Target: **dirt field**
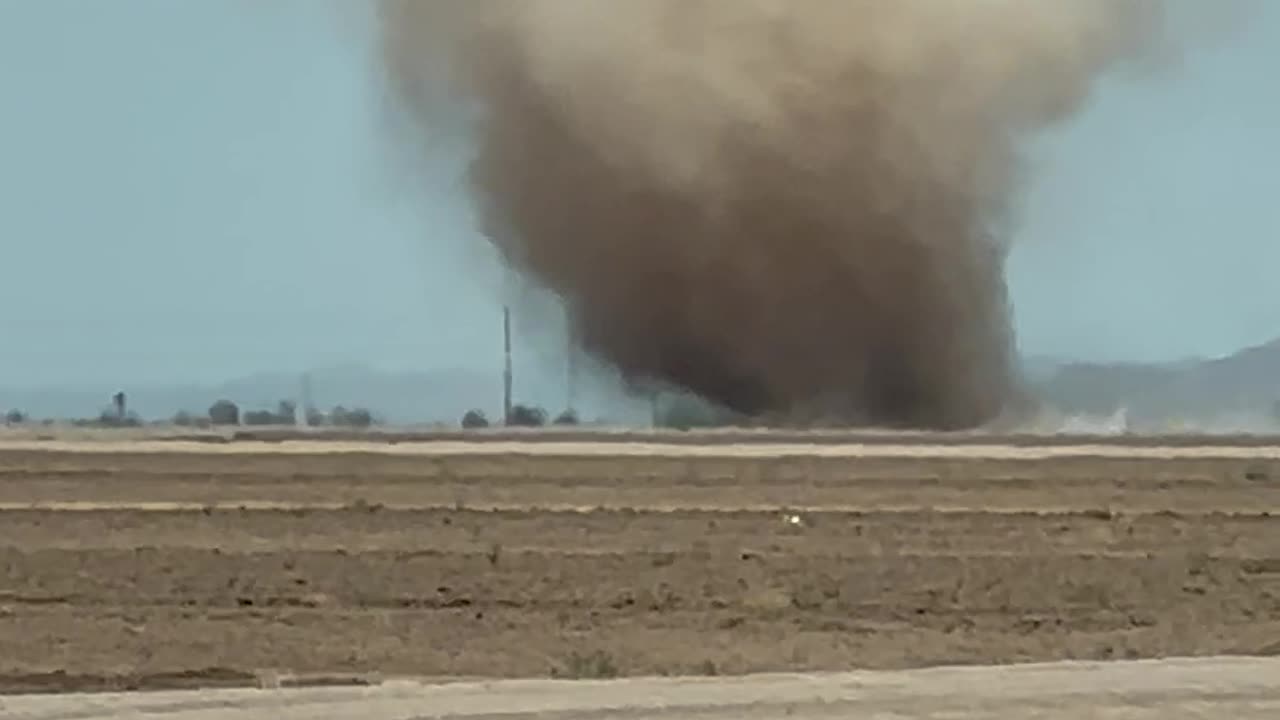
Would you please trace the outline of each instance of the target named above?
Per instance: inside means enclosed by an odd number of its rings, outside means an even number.
[[[0,448],[0,687],[11,691],[231,685],[280,676],[592,677],[900,668],[951,664],[1219,655],[1280,655],[1280,517],[1280,460],[1276,448],[1171,449],[896,446],[718,446],[511,444],[360,445],[7,442]]]

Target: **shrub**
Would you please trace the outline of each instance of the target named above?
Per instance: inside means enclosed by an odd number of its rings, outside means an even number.
[[[10,409],[5,415],[5,423],[11,425],[20,425],[26,423],[28,419],[27,415],[19,409]]]
[[[489,427],[490,423],[483,411],[477,409],[473,409],[466,412],[461,421],[462,428],[467,429],[480,429]]]
[[[596,651],[589,653],[581,653],[574,651],[566,658],[561,667],[553,668],[551,673],[554,678],[581,680],[600,679],[612,679],[617,677],[620,673],[617,663],[611,655],[603,651]]]
[[[555,418],[554,423],[555,425],[564,426],[575,426],[579,424],[579,419],[575,411],[571,409],[567,409]]]

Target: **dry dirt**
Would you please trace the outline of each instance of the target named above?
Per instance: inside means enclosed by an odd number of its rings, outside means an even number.
[[[948,668],[893,672],[770,675],[725,679],[635,679],[589,682],[530,680],[442,684],[391,682],[375,688],[336,688],[265,691],[217,690],[114,694],[0,697],[0,715],[9,720],[119,720],[144,717],[159,720],[342,720],[365,717],[381,720],[589,720],[615,718],[634,720],[846,720],[850,718],[966,720],[1271,720],[1280,712],[1280,660],[1199,659],[1145,662],[1071,663],[991,668]]]
[[[521,445],[111,444],[8,442],[0,451],[0,690],[37,691],[234,685],[281,677],[588,677],[909,668],[934,665],[1221,655],[1280,655],[1280,517],[1280,460],[1276,449],[956,448],[933,446],[724,447]]]

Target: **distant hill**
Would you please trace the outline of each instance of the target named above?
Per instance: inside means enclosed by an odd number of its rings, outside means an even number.
[[[1131,423],[1169,426],[1182,421],[1195,425],[1213,424],[1274,425],[1277,421],[1277,404],[1280,400],[1280,339],[1220,358],[1191,360],[1165,364],[1132,364],[1066,363],[1032,381],[1033,391],[1047,405],[1061,412],[1103,415],[1125,410]]]

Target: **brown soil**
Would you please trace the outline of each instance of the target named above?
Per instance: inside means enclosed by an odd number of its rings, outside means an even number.
[[[914,667],[941,664],[1233,654],[1280,654],[1280,517],[1280,460],[1070,458],[1020,460],[962,457],[903,458],[625,457],[237,453],[221,448],[202,453],[54,452],[8,449],[0,454],[0,687],[15,690],[233,684],[266,674],[312,676],[593,676]]]

